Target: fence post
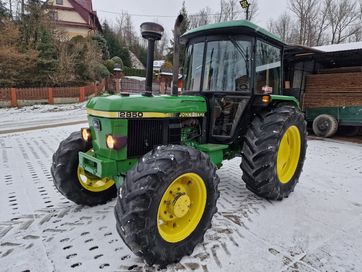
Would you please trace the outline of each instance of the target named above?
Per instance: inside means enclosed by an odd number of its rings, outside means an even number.
[[[85,100],[85,87],[80,87],[80,91],[79,102],[84,102]]]
[[[54,104],[54,103],[53,88],[48,88],[48,104]]]
[[[17,107],[17,101],[16,88],[11,88],[11,107]]]
[[[91,87],[92,85],[92,94],[95,96],[99,95],[98,94],[98,85],[97,87],[96,83],[92,83]]]

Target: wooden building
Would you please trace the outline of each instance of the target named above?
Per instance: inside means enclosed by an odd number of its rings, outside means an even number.
[[[102,31],[101,25],[97,16],[97,14],[93,9],[92,0],[52,0],[47,2],[51,11],[52,17],[54,20],[57,28],[61,30],[71,38],[79,35],[85,37],[89,36]]]

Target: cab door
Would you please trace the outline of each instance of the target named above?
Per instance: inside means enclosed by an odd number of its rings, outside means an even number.
[[[248,37],[237,36],[229,37],[231,36],[215,37],[207,37],[202,82],[202,92],[208,99],[210,114],[209,138],[210,142],[226,143],[232,142],[246,108],[251,98],[253,84],[252,69],[252,40]]]

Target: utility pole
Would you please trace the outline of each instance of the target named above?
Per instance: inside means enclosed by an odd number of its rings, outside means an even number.
[[[248,0],[242,0],[239,2],[242,8],[246,10],[246,20],[249,20],[249,10],[250,4]]]

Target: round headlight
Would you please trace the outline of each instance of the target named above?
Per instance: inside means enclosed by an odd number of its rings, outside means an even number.
[[[116,141],[115,140],[112,135],[108,135],[106,139],[106,144],[109,149],[114,149]]]
[[[81,133],[83,140],[87,142],[91,140],[91,133],[90,129],[84,128],[82,128],[81,131]]]

